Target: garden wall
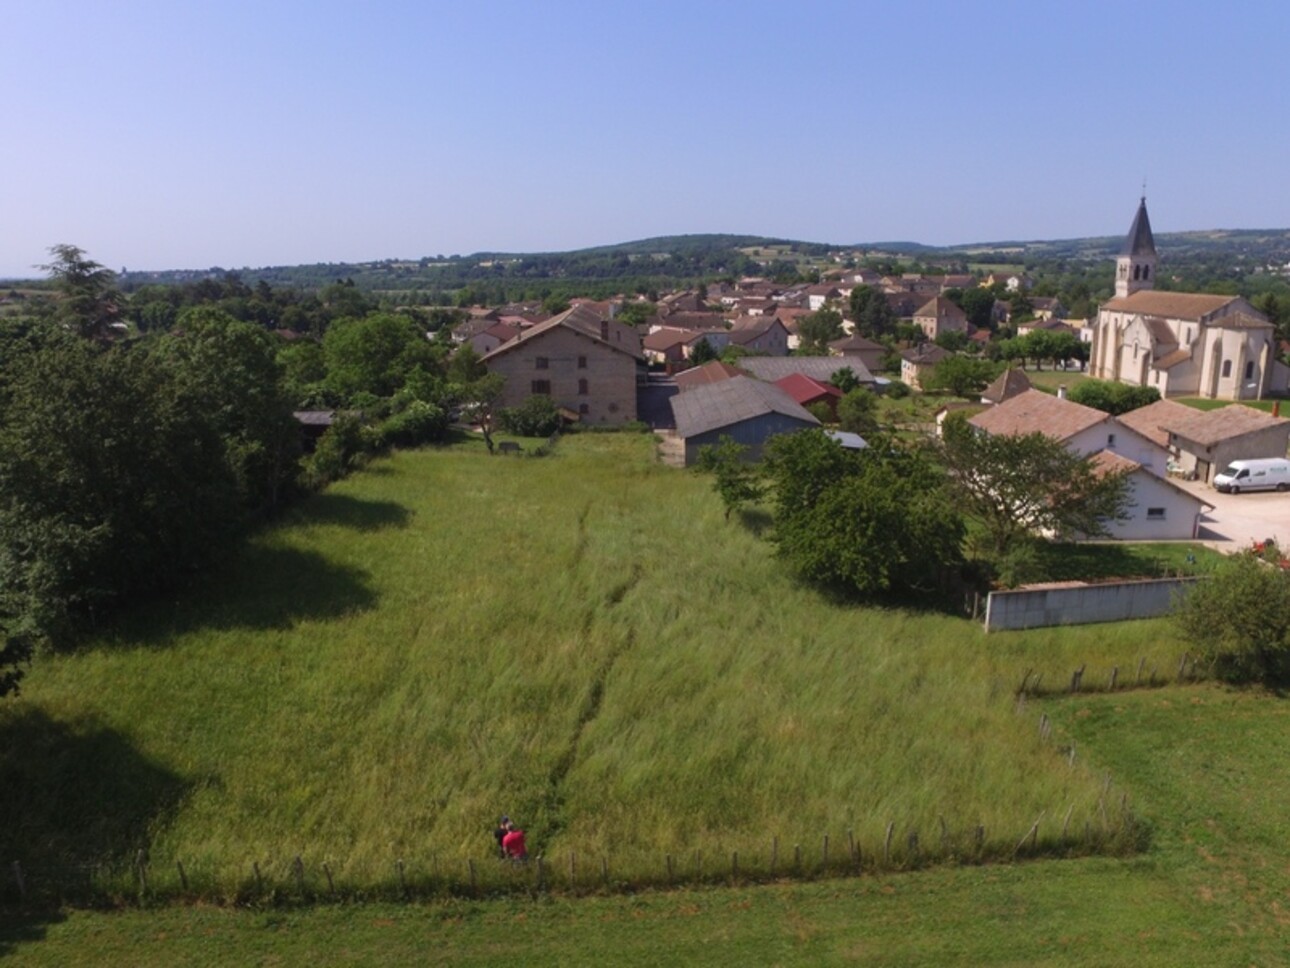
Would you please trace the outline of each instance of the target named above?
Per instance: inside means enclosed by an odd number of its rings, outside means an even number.
[[[1020,629],[1069,624],[1087,624],[1162,616],[1170,611],[1177,596],[1183,595],[1200,578],[1187,577],[1170,579],[1154,579],[1088,584],[1070,583],[991,592],[986,600],[985,631]]]

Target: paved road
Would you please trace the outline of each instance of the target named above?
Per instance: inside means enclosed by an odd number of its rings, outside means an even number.
[[[1173,481],[1214,508],[1202,517],[1201,540],[1223,552],[1231,552],[1248,546],[1253,542],[1273,537],[1282,548],[1290,548],[1290,493],[1267,492],[1243,493],[1236,495],[1220,493],[1207,484],[1197,482]]]

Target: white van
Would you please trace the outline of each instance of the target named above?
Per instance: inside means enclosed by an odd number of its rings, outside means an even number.
[[[1220,492],[1237,494],[1242,491],[1265,490],[1274,489],[1281,492],[1290,488],[1290,460],[1283,458],[1234,460],[1217,475],[1213,478],[1213,485]]]

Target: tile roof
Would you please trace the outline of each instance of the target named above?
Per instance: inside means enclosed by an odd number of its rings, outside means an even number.
[[[904,350],[900,353],[902,359],[916,365],[934,365],[954,354],[933,343],[924,343],[917,347]]]
[[[1032,384],[1028,377],[1023,370],[1016,368],[1008,368],[988,385],[981,395],[982,399],[997,404],[1016,396],[1032,388]]]
[[[524,346],[559,327],[568,328],[600,344],[638,360],[642,359],[640,351],[601,338],[601,324],[608,322],[595,313],[580,306],[576,306],[522,332],[520,336],[505,343],[483,356],[481,360],[485,362]],[[639,339],[635,343],[639,348]]]
[[[1235,296],[1172,292],[1153,290],[1141,290],[1128,296],[1112,298],[1101,307],[1106,310],[1189,320],[1195,320],[1220,310],[1239,298]]]
[[[915,318],[924,317],[959,319],[966,319],[966,315],[960,307],[946,297],[936,296],[921,306],[915,313]]]
[[[796,419],[809,426],[819,426],[819,421],[783,390],[772,384],[748,377],[734,377],[727,380],[698,387],[671,398],[678,436],[684,439],[724,428],[748,420],[774,413]]]
[[[1130,475],[1140,472],[1147,474],[1153,482],[1167,486],[1201,507],[1213,507],[1171,479],[1159,476],[1146,469],[1142,464],[1109,450],[1102,450],[1092,455],[1093,474],[1099,478],[1111,474],[1118,473]]]
[[[688,369],[676,374],[673,379],[680,392],[684,392],[707,384],[720,382],[734,377],[747,375],[744,371],[732,365],[719,360],[714,360],[701,366]]]
[[[843,395],[841,390],[829,383],[817,380],[800,373],[793,373],[774,381],[774,385],[779,387],[789,394],[795,401],[803,405],[820,400],[825,397],[841,398]]]
[[[1273,324],[1267,320],[1238,311],[1223,315],[1211,321],[1209,325],[1219,328],[1228,329],[1274,329]]]
[[[1116,419],[1121,423],[1162,447],[1168,447],[1168,432],[1163,428],[1164,424],[1172,420],[1185,420],[1198,411],[1172,400],[1163,399],[1120,415]]]
[[[699,331],[667,327],[663,327],[651,332],[644,337],[642,344],[643,349],[659,352],[664,352],[678,345],[683,345],[704,334]]]
[[[853,334],[842,339],[828,342],[828,348],[842,352],[850,351],[855,352],[876,350],[885,352],[886,348],[881,344],[868,339],[858,334]]]
[[[1149,332],[1154,343],[1160,346],[1177,346],[1178,339],[1164,319],[1158,316],[1147,316],[1143,321]]]
[[[1290,421],[1244,405],[1235,404],[1208,411],[1200,411],[1184,407],[1189,413],[1178,413],[1163,423],[1163,429],[1202,446],[1212,446],[1217,443],[1276,426],[1290,425]]]
[[[773,382],[794,373],[799,373],[821,382],[827,382],[835,373],[849,368],[860,383],[874,383],[874,377],[859,359],[852,357],[822,357],[806,356],[764,357],[746,356],[739,360],[740,367],[759,379]]]
[[[1191,348],[1179,348],[1160,357],[1154,360],[1152,364],[1153,368],[1160,370],[1167,370],[1181,363],[1191,359],[1192,353]]]
[[[968,419],[971,425],[993,435],[1020,435],[1041,432],[1052,438],[1063,441],[1111,417],[1105,412],[1036,390],[1031,388]]]

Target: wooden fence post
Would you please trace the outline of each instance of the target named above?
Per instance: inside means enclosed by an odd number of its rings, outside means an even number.
[[[1076,744],[1074,739],[1072,739],[1069,754],[1069,765],[1073,767],[1076,759]]]
[[[1114,666],[1110,676],[1109,687],[1109,691],[1115,691],[1119,672],[1118,666]]]
[[[182,890],[186,893],[189,889],[189,885],[185,870],[181,861],[176,860],[176,863]]]
[[[823,838],[821,868],[826,869],[828,865],[829,853],[829,835],[825,834]]]
[[[1067,838],[1067,834],[1074,807],[1073,801],[1065,815],[1062,830],[1062,837],[1063,843]]]
[[[293,872],[296,879],[298,892],[303,896],[305,892],[304,875],[304,867],[301,855],[297,855],[293,863]]]
[[[884,843],[884,864],[890,865],[890,852],[891,844],[894,832],[894,822],[889,822],[886,832]]]
[[[848,854],[852,863],[858,864],[858,859],[856,853],[856,849],[853,829],[848,828],[847,834],[848,838]]]
[[[911,862],[917,864],[919,857],[919,837],[917,831],[911,831],[908,836],[907,841],[907,849]]]
[[[470,859],[468,863],[469,879],[471,891],[474,892],[477,890],[477,875],[476,866],[474,860]]]
[[[258,863],[259,862],[253,861],[253,871],[256,882],[257,890],[258,893],[263,893],[263,880]]]
[[[772,839],[772,847],[770,865],[770,871],[773,876],[777,865],[778,855],[778,837],[775,835]]]
[[[1085,665],[1081,665],[1081,667],[1073,672],[1069,692],[1074,693],[1079,691],[1082,683],[1082,679],[1085,669]]]
[[[324,861],[323,869],[328,885],[329,896],[333,898],[335,897],[335,889],[333,877],[329,864]]]
[[[1145,662],[1145,656],[1139,658],[1140,659],[1137,667],[1135,679],[1135,686],[1140,685],[1142,680],[1142,673]]]
[[[402,895],[406,899],[408,895],[405,873],[405,867],[403,859],[396,859],[396,867]]]
[[[147,858],[146,852],[142,849],[137,852],[136,859],[136,868],[139,881],[141,894],[146,894],[148,890],[147,876],[146,872]]]
[[[544,866],[543,857],[539,855],[536,859],[536,863],[535,867],[536,873],[536,887],[539,891],[543,889],[544,883]]]
[[[1032,850],[1037,842],[1037,835],[1040,823],[1046,811],[1043,811],[1035,821],[1014,849],[1014,856],[1019,852],[1025,844],[1030,839]]]

